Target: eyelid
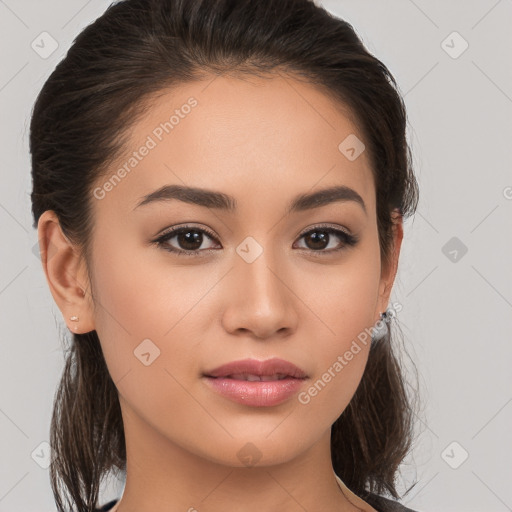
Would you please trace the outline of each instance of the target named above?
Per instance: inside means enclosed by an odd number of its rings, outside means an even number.
[[[319,230],[323,228],[330,228],[335,230],[344,232],[346,235],[350,236],[354,236],[348,229],[342,226],[336,224],[328,223],[321,223],[319,224],[314,224],[310,227],[307,228],[298,235],[299,237],[303,236],[308,233],[315,230]]]
[[[186,222],[184,225],[179,225],[168,228],[163,231],[150,242],[163,247],[166,242],[165,238],[170,239],[183,231],[190,230],[194,230],[206,233],[207,236],[216,242],[220,244],[219,240],[212,230],[203,226],[201,227],[196,226]],[[185,256],[200,257],[204,255],[200,253],[210,253],[217,249],[210,249],[189,251],[182,249],[178,249],[171,246],[173,248],[164,247],[165,250],[179,256]]]
[[[203,226],[196,226],[186,223],[187,224],[174,226],[170,228],[166,228],[166,229],[156,236],[155,241],[162,238],[167,235],[172,233],[179,232],[184,229],[203,231],[211,238],[218,241],[217,236],[210,229]]]
[[[357,245],[361,237],[352,233],[346,228],[337,224],[325,223],[321,223],[319,224],[315,224],[301,232],[297,239],[300,240],[307,234],[317,231],[324,231],[330,234],[333,234],[341,239],[341,247],[327,250],[315,250],[304,248],[297,249],[303,251],[314,257],[323,258],[338,254]]]

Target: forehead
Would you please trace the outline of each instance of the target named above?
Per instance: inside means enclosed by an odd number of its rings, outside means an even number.
[[[145,102],[145,114],[131,127],[125,150],[97,184],[101,185],[116,173],[123,175],[109,191],[109,200],[133,209],[141,196],[163,185],[171,183],[220,190],[241,199],[255,197],[288,196],[341,183],[354,188],[370,204],[374,196],[372,176],[367,152],[363,151],[355,160],[349,160],[340,149],[340,143],[352,137],[365,141],[355,122],[352,113],[340,103],[334,101],[313,86],[278,73],[271,77],[237,77],[219,76],[184,84],[169,90],[163,90]]]

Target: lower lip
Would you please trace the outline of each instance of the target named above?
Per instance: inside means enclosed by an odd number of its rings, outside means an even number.
[[[289,378],[272,381],[246,381],[227,378],[222,378],[204,377],[205,381],[218,393],[238,403],[250,406],[257,407],[274,406],[282,403],[298,392],[305,379]]]

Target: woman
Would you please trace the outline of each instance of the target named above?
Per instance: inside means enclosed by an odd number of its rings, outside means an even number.
[[[101,479],[110,472],[127,471],[123,497],[103,505],[101,511],[232,510],[406,511],[394,486],[398,468],[412,444],[413,412],[391,339],[392,322],[402,305],[390,300],[403,234],[403,219],[415,211],[418,193],[405,132],[407,114],[391,73],[363,45],[351,26],[308,0],[126,0],[114,4],[80,34],[41,90],[33,111],[30,136],[33,184],[32,205],[47,282],[73,336],[51,421],[51,482],[58,510],[90,511],[97,509]]]

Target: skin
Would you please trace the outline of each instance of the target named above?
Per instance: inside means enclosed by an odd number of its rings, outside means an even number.
[[[125,153],[113,164],[108,178],[163,120],[193,96],[199,103],[104,199],[92,199],[94,218],[91,269],[87,269],[78,249],[65,238],[52,211],[42,214],[38,227],[43,252],[50,243],[56,253],[42,264],[53,296],[72,332],[97,331],[110,373],[119,393],[127,446],[127,477],[125,490],[116,512],[187,510],[215,512],[243,508],[245,512],[322,510],[331,511],[375,510],[345,487],[342,493],[334,477],[330,455],[330,428],[350,401],[362,377],[370,346],[361,344],[361,351],[305,406],[295,396],[279,406],[257,408],[235,403],[211,391],[200,377],[203,372],[230,361],[247,358],[266,359],[277,356],[300,366],[309,376],[304,391],[344,354],[358,334],[374,325],[388,306],[403,234],[401,217],[396,222],[393,257],[388,268],[381,267],[376,216],[375,189],[367,151],[351,162],[337,149],[340,142],[352,133],[365,140],[344,109],[311,85],[277,74],[271,78],[223,77],[195,82],[162,93],[133,128]],[[235,197],[239,206],[234,214],[172,200],[135,207],[142,197],[165,184],[184,184],[223,192]],[[176,255],[150,242],[167,228],[187,224],[212,230],[217,240],[204,236],[200,249],[221,248],[200,258]],[[355,201],[339,202],[286,217],[285,206],[295,196],[333,185],[346,185],[356,190],[366,203],[367,214]],[[323,256],[314,258],[315,245],[300,235],[323,222],[360,236],[358,244],[327,255],[329,249],[342,246],[344,241],[332,235]],[[263,253],[251,264],[240,257],[235,249],[249,235],[263,247]],[[161,353],[148,367],[133,352],[148,337]],[[236,453],[249,442],[255,446],[260,460],[250,468]],[[166,243],[184,249],[176,236]],[[80,317],[78,323],[68,320],[73,315]]]

